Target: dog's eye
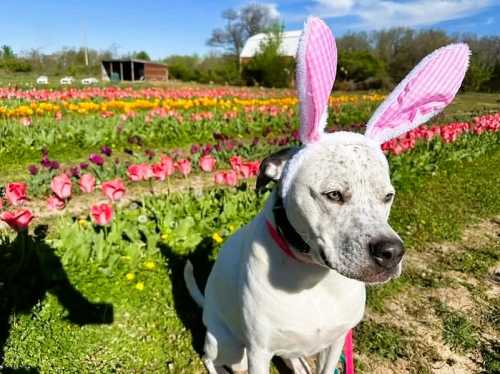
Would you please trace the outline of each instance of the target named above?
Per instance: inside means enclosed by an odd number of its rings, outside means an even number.
[[[332,191],[324,193],[324,194],[329,200],[337,202],[343,202],[344,200],[342,193],[340,191],[334,190],[336,191]]]
[[[391,202],[394,196],[394,193],[388,193],[384,198],[384,202],[387,203]]]

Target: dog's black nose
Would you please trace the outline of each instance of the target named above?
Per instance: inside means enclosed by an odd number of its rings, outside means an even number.
[[[385,237],[373,239],[369,244],[369,248],[370,254],[374,261],[380,266],[386,269],[390,269],[397,265],[400,261],[403,256],[405,251],[402,242],[398,239],[392,239]]]

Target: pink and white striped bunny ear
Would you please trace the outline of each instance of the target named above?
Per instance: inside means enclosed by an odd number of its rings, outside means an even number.
[[[299,43],[297,55],[297,74],[296,78],[300,104],[300,138],[303,144],[313,143],[319,140],[324,132],[327,120],[328,102],[335,78],[337,63],[337,51],[334,37],[331,31],[323,21],[315,17],[309,17],[307,21]]]
[[[409,131],[425,122],[445,108],[454,98],[460,87],[468,67],[470,52],[469,47],[465,44],[452,44],[445,47],[438,49],[426,57],[413,69],[380,106],[368,122],[365,136],[381,144],[382,143]]]

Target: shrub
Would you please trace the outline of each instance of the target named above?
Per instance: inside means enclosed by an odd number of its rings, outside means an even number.
[[[268,87],[289,87],[293,80],[295,69],[295,61],[288,57],[280,55],[279,50],[282,39],[282,26],[276,25],[267,34],[267,38],[261,43],[260,50],[252,59],[250,62],[243,66],[242,71],[242,79],[248,85],[260,85]]]

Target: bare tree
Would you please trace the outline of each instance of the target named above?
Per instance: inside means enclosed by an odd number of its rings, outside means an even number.
[[[235,57],[237,60],[246,39],[255,34],[266,31],[276,22],[276,16],[268,5],[255,4],[251,4],[242,8],[238,11],[233,9],[227,9],[222,13],[222,17],[226,22],[225,28],[217,28],[213,30],[210,38],[208,39],[207,44],[211,46],[224,49],[229,54]]]

